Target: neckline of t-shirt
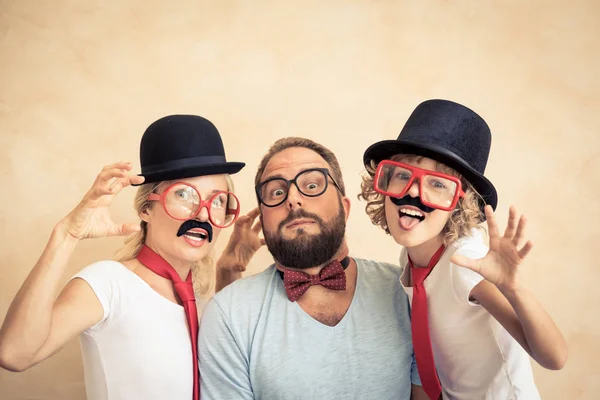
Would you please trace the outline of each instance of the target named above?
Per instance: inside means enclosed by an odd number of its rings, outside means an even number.
[[[453,253],[457,250],[453,243],[450,246],[446,247],[442,255],[427,277],[423,280],[423,285],[426,285],[434,281],[439,274],[439,266],[443,263],[448,263]],[[404,257],[405,259],[402,266],[402,271],[400,277],[400,282],[403,287],[412,289],[414,285],[405,286],[403,279],[404,275],[409,273],[410,269],[408,263],[408,258],[407,251],[404,247]]]
[[[179,310],[183,311],[184,307],[170,300],[163,296],[155,290],[144,280],[138,275],[134,272],[128,268],[123,263],[116,261],[119,264],[130,274],[134,276],[135,279],[139,282],[146,288],[160,299],[169,304],[175,307]]]
[[[343,328],[349,318],[349,315],[355,307],[355,303],[361,286],[361,273],[358,260],[356,258],[350,257],[356,263],[356,285],[353,297],[346,312],[340,321],[334,326],[327,325],[320,322],[311,316],[299,305],[297,301],[293,303],[292,307],[294,307],[298,313],[303,314],[301,316],[319,329],[330,332],[335,332],[335,330]],[[283,281],[279,278],[281,288],[284,292],[285,301],[289,301],[286,294],[283,285]],[[275,275],[278,277],[275,267]]]

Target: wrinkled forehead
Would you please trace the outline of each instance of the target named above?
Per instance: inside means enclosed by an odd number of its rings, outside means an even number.
[[[218,191],[229,191],[226,174],[219,174],[217,175],[205,175],[187,178],[185,178],[161,182],[158,188],[161,191],[176,183],[184,183],[194,187],[201,194],[206,194]]]
[[[260,183],[272,177],[282,177],[288,179],[292,179],[300,172],[312,168],[329,168],[327,162],[317,153],[309,149],[304,148],[293,147],[284,150],[274,155],[269,161],[260,179]]]

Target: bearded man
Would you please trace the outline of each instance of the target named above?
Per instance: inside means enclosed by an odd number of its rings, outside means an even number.
[[[262,159],[254,180],[265,241],[276,262],[263,272],[234,282],[215,295],[205,309],[201,323],[199,345],[202,400],[243,399],[421,399],[425,397],[414,362],[408,299],[399,282],[400,269],[393,265],[350,257],[345,237],[345,228],[350,209],[339,164],[334,154],[322,145],[304,138],[285,138],[277,141]]]

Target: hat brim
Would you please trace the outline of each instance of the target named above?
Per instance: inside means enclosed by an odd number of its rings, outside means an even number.
[[[484,202],[481,206],[481,210],[487,204],[496,209],[498,199],[496,190],[492,183],[484,176],[469,166],[467,162],[455,154],[442,147],[431,144],[417,144],[400,140],[385,140],[372,145],[364,152],[363,162],[365,166],[370,164],[371,159],[377,163],[383,160],[388,159],[397,154],[410,154],[427,157],[442,163],[455,170],[463,176],[477,191],[482,197]],[[485,221],[485,214],[482,219]]]
[[[145,174],[138,174],[138,176],[142,176],[146,179],[140,184],[132,184],[132,186],[139,186],[144,184],[188,178],[199,176],[226,174],[234,174],[240,171],[245,165],[245,163],[237,162],[225,162],[227,163],[209,164],[205,164],[197,166],[187,166],[163,170]]]

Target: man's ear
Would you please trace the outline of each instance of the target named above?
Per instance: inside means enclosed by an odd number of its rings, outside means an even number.
[[[342,204],[344,209],[346,222],[348,219],[351,207],[351,202],[349,198],[345,196],[343,197],[342,198]]]

